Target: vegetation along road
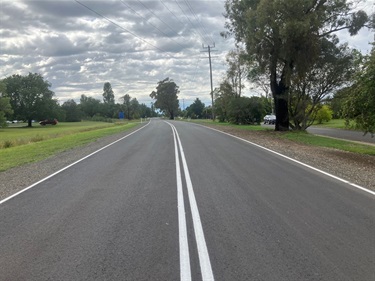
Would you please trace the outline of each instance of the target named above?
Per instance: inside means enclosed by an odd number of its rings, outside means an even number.
[[[375,259],[374,250],[375,193],[345,181],[246,141],[196,124],[172,121],[152,120],[106,147],[30,187],[16,196],[0,201],[0,280],[244,280],[373,280]]]

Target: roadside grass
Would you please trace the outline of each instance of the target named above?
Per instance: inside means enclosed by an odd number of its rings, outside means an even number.
[[[345,119],[331,119],[330,121],[319,124],[316,121],[313,125],[313,126],[320,127],[331,128],[340,129],[355,130],[356,125],[354,121],[349,122],[349,126],[346,126]]]
[[[5,148],[14,147],[18,146],[60,137],[65,136],[70,134],[74,134],[86,131],[90,131],[105,128],[113,127],[115,125],[112,123],[86,121],[84,122],[62,122],[57,125],[53,126],[51,125],[41,126],[38,124],[34,124],[33,127],[29,128],[26,123],[18,123],[14,126],[0,129],[0,149]]]
[[[214,122],[211,120],[194,120],[191,122],[198,123],[205,125],[212,124],[216,126],[222,126],[231,127],[243,130],[254,131],[264,131],[268,135],[282,139],[286,139],[298,143],[314,146],[332,148],[344,151],[352,152],[360,154],[371,155],[375,156],[375,146],[358,143],[349,141],[314,135],[307,132],[290,131],[288,132],[275,132],[273,126],[268,127],[257,125],[236,125],[225,123]],[[337,119],[337,122],[333,122],[331,128],[338,128],[343,125],[345,129],[345,120],[341,119]]]
[[[29,140],[28,142],[15,146],[0,149],[0,171],[2,171],[28,163],[39,161],[61,152],[93,142],[98,139],[105,136],[111,135],[128,130],[139,124],[140,123],[119,123],[83,122],[77,123],[60,123],[56,126],[50,127],[44,127],[39,130],[35,128],[35,133],[33,128],[19,128],[19,130],[24,130],[24,136],[19,132],[13,132],[9,133],[13,136],[17,136],[21,139]],[[2,134],[8,134],[8,129],[11,131],[13,128],[7,128],[5,131],[1,130],[0,137],[5,138]],[[37,136],[37,138],[43,138],[35,142],[31,140]],[[34,132],[34,137],[33,135],[30,131]],[[5,141],[9,141],[9,137]]]

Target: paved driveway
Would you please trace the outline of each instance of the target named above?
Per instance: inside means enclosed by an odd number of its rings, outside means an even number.
[[[367,133],[369,134],[364,135],[363,132],[354,131],[341,129],[326,128],[316,127],[308,127],[307,131],[313,134],[327,136],[342,139],[364,142],[375,144],[375,137],[371,137],[371,134]]]

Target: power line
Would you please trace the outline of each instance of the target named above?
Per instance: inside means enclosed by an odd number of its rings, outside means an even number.
[[[189,2],[190,1],[184,0],[184,1],[191,12],[192,14],[195,18],[198,23],[202,28],[203,32],[205,33],[206,39],[210,39],[207,41],[210,41],[211,39],[211,43],[215,44],[213,39],[208,33],[201,21],[199,19]]]
[[[160,1],[165,8],[175,17],[177,21],[178,21],[183,25],[185,25],[185,23],[183,23],[171,10],[167,7],[169,6],[166,6],[164,2],[161,0]]]
[[[175,0],[176,3],[179,7],[187,19],[190,23],[190,24],[195,32],[200,36],[203,42],[205,41],[204,37],[197,27],[196,29],[194,25],[192,22],[188,16],[187,16],[185,12],[180,5],[177,0]]]
[[[136,0],[144,7],[158,19],[163,23],[172,31],[178,36],[179,36],[178,32],[177,32],[171,27],[170,26],[170,25],[157,16],[152,10],[147,7],[144,3],[139,0]]]
[[[165,53],[172,58],[176,58],[168,53],[167,51],[160,48],[156,46],[142,38],[136,35],[136,34],[125,28],[116,23],[107,17],[94,10],[86,5],[77,0],[73,0],[77,3],[94,13],[99,16],[103,18],[112,24],[125,31],[129,33],[143,42],[151,46],[160,51]]]
[[[159,31],[160,32],[167,37],[169,36],[163,31],[156,26],[154,25],[150,22],[144,17],[141,15],[129,5],[123,1],[121,0],[121,3],[125,5],[130,9],[137,15],[143,19],[149,24]],[[181,45],[181,44],[176,41],[172,39],[171,40],[173,41],[181,47],[183,48],[185,47]]]

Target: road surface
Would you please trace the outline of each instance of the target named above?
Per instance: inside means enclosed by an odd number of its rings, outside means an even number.
[[[358,131],[339,129],[329,128],[325,128],[313,126],[307,129],[307,131],[313,134],[331,137],[348,140],[362,142],[366,143],[375,144],[375,137],[372,137],[370,133],[365,134],[362,132]]]
[[[279,280],[375,280],[375,195],[249,143],[201,126],[187,123],[153,120],[138,131],[30,188],[16,196],[0,203],[0,280]]]

